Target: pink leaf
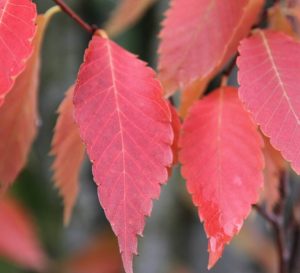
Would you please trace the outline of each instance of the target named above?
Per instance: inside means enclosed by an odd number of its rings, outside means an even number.
[[[253,36],[243,41],[239,49],[241,55],[238,60],[239,73],[238,78],[240,84],[239,93],[240,98],[251,113],[256,123],[260,125],[262,130],[266,136],[270,137],[271,144],[277,149],[280,150],[284,158],[289,161],[296,172],[300,173],[300,95],[299,91],[300,87],[299,73],[300,69],[300,44],[284,34],[271,31],[257,31]]]
[[[0,221],[1,225],[0,240],[0,256],[7,258],[24,267],[40,271],[45,270],[46,261],[46,257],[41,247],[36,234],[36,230],[30,217],[23,209],[22,206],[12,199],[6,198],[0,199]]]
[[[236,51],[240,40],[247,36],[251,27],[256,21],[259,13],[263,5],[264,0],[172,0],[170,8],[167,13],[160,36],[161,42],[159,50],[160,56],[159,69],[162,82],[166,90],[166,94],[170,95],[175,92],[177,88],[185,88],[189,85],[205,80],[208,82],[216,73],[230,58]]]
[[[261,148],[262,142],[254,124],[238,99],[237,90],[231,87],[222,87],[194,105],[188,115],[183,125],[183,132],[180,142],[181,150],[178,158],[182,164],[182,174],[187,180],[188,191],[192,194],[194,204],[198,207],[199,217],[204,223],[206,233],[209,239],[209,269],[213,266],[222,254],[224,247],[241,228],[244,220],[248,215],[251,209],[251,205],[257,201],[259,189],[262,185],[263,180],[262,171],[264,166]]]
[[[118,239],[124,266],[127,273],[131,273],[133,254],[137,254],[137,236],[142,234],[145,224],[145,217],[150,215],[152,208],[152,199],[160,197],[160,185],[166,182],[168,178],[167,168],[172,165],[172,156],[171,145],[173,141],[173,134],[171,124],[171,117],[168,105],[162,98],[162,89],[152,70],[134,56],[107,38],[98,36],[99,32],[93,38],[85,55],[85,60],[80,70],[74,96],[75,118],[79,126],[81,137],[86,145],[88,155],[93,165],[93,174],[98,187],[99,199]]]
[[[0,107],[3,103],[6,95],[12,87],[16,78],[25,68],[25,64],[33,50],[32,42],[36,29],[35,21],[37,16],[37,13],[35,5],[31,0],[0,0]]]

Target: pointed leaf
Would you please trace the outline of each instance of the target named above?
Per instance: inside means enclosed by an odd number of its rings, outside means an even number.
[[[255,22],[263,4],[263,0],[230,0],[226,1],[222,0],[172,0],[171,7],[167,13],[167,17],[163,24],[163,29],[160,35],[162,41],[159,48],[160,58],[159,67],[160,77],[168,95],[174,93],[177,88],[184,88],[196,81],[205,78],[213,78],[217,71],[227,62],[237,49],[240,40],[247,35],[251,27]]]
[[[0,108],[3,103],[6,95],[11,89],[17,76],[24,70],[26,62],[30,56],[33,50],[32,42],[36,29],[35,21],[37,16],[37,13],[35,5],[31,0],[1,0],[0,3]]]
[[[45,270],[46,261],[46,257],[41,247],[38,239],[36,235],[36,229],[31,218],[24,210],[21,205],[12,199],[6,198],[2,198],[0,201],[0,224],[1,228],[0,237],[0,256],[4,257],[20,265],[21,266],[39,271]]]
[[[17,79],[13,88],[6,98],[6,102],[0,109],[0,139],[3,139],[0,143],[0,191],[4,191],[17,177],[21,170],[25,166],[30,149],[37,132],[38,119],[37,100],[38,83],[40,59],[40,48],[46,26],[53,13],[56,9],[51,9],[47,14],[39,16],[38,21],[38,30],[33,43],[36,49],[28,62],[26,69],[23,72]]]
[[[68,225],[79,190],[79,181],[80,168],[83,162],[85,149],[79,135],[79,131],[73,117],[73,103],[74,85],[67,92],[65,98],[59,107],[58,111],[59,115],[55,128],[55,132],[52,143],[52,149],[51,153],[56,157],[53,164],[54,176],[54,181],[64,201],[64,223]]]
[[[278,151],[279,149],[286,160],[291,161],[292,166],[296,172],[300,173],[300,92],[299,94],[300,82],[298,72],[300,69],[300,43],[296,42],[290,37],[283,34],[271,31],[257,31],[253,36],[243,41],[239,49],[241,55],[238,60],[238,65],[239,69],[238,78],[240,84],[239,93],[240,98],[251,113],[255,121],[260,125],[263,132],[266,136],[270,137],[271,143]]]
[[[101,37],[95,34],[85,55],[85,60],[80,70],[74,96],[75,112],[75,119],[79,126],[81,137],[86,145],[88,155],[93,165],[93,174],[98,187],[99,200],[114,231],[118,238],[124,266],[127,273],[131,273],[133,254],[137,254],[137,236],[142,234],[145,224],[144,217],[150,215],[152,207],[152,199],[159,197],[160,185],[166,182],[168,178],[167,168],[173,163],[171,147],[173,140],[170,111],[167,102],[162,99],[162,89],[158,81],[154,79],[154,72],[134,56],[105,37]]]
[[[263,158],[261,148],[262,142],[254,124],[238,99],[237,90],[231,87],[223,87],[209,95],[194,105],[188,115],[183,125],[182,137],[180,141],[181,150],[179,154],[179,159],[182,164],[182,174],[187,180],[188,191],[192,194],[194,203],[198,208],[200,218],[204,223],[206,233],[209,239],[209,269],[213,266],[222,254],[225,244],[229,243],[232,237],[240,230],[244,220],[248,216],[252,204],[257,201],[259,189],[262,185]]]
[[[115,36],[119,34],[128,28],[141,18],[147,10],[156,0],[121,0],[119,5],[113,13],[111,17],[107,23],[105,29],[109,36]]]

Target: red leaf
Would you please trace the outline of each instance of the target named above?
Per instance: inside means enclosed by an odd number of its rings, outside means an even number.
[[[33,43],[35,46],[35,50],[28,63],[26,68],[23,72],[17,79],[13,88],[6,98],[6,102],[0,109],[0,139],[2,140],[0,143],[0,191],[4,191],[16,178],[26,163],[31,146],[37,132],[38,117],[37,102],[38,81],[39,73],[40,58],[39,54],[44,32],[47,24],[52,15],[58,9],[51,9],[43,16],[42,14],[38,19],[38,30]]]
[[[32,42],[36,29],[35,21],[37,16],[36,5],[30,0],[2,0],[0,3],[0,106],[4,103],[4,98],[13,86],[15,79],[25,68],[25,64],[31,54],[33,49]]]
[[[172,0],[171,7],[167,13],[167,17],[163,24],[163,29],[160,35],[162,40],[159,51],[160,55],[160,59],[159,68],[162,81],[168,95],[172,94],[178,88],[184,88],[198,80],[210,78],[227,62],[237,49],[240,40],[247,35],[251,27],[255,22],[263,4],[263,0],[199,0]]]
[[[144,216],[149,216],[152,208],[152,199],[158,198],[160,191],[160,185],[166,182],[168,178],[167,168],[172,164],[172,155],[171,146],[173,139],[170,111],[168,105],[162,98],[162,89],[158,81],[154,79],[154,72],[142,62],[109,39],[94,35],[85,55],[85,61],[80,70],[74,96],[75,112],[75,118],[79,126],[81,137],[86,145],[88,155],[93,165],[93,174],[98,187],[99,199],[119,241],[124,266],[127,273],[132,273],[132,262],[133,254],[137,254],[137,234],[141,236],[145,223]]]
[[[298,71],[300,70],[300,44],[284,34],[271,31],[257,31],[255,35],[243,41],[239,49],[241,55],[238,60],[239,73],[238,78],[240,85],[239,93],[240,99],[244,102],[247,109],[251,112],[254,119],[260,126],[265,135],[270,137],[271,143],[276,149],[280,150],[283,156],[286,160],[291,161],[292,166],[296,172],[300,173],[300,92],[299,94],[300,83]]]
[[[36,236],[36,230],[31,219],[23,209],[22,206],[12,199],[5,198],[0,200],[0,221],[1,225],[0,240],[0,256],[7,258],[24,267],[40,271],[45,270],[46,261],[46,257]]]
[[[58,111],[59,115],[55,128],[55,132],[52,143],[52,149],[51,153],[56,157],[53,164],[54,176],[54,181],[64,200],[64,204],[65,208],[64,213],[64,223],[68,225],[72,212],[78,193],[79,188],[78,183],[80,171],[80,168],[84,158],[84,154],[85,150],[79,135],[79,131],[75,123],[73,116],[73,103],[74,85],[67,92],[65,98],[59,107]]]
[[[187,180],[188,191],[192,194],[194,204],[198,207],[199,217],[204,223],[206,233],[209,239],[209,269],[213,266],[222,254],[224,245],[230,242],[231,238],[240,230],[244,219],[248,216],[252,204],[256,202],[258,197],[258,191],[262,184],[263,155],[261,149],[262,141],[254,124],[238,99],[237,90],[231,87],[224,87],[207,96],[192,107],[183,125],[183,131],[180,143],[181,149],[179,159],[182,164],[182,174]]]
[[[119,34],[128,28],[141,18],[147,10],[156,0],[121,0],[119,5],[113,13],[111,17],[107,23],[105,27],[106,32],[111,36],[115,36]]]

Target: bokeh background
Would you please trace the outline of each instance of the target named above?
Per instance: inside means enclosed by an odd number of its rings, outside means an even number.
[[[65,15],[62,13],[55,15],[48,28],[43,45],[40,91],[40,122],[39,133],[32,150],[28,164],[11,190],[12,194],[18,199],[31,214],[37,228],[38,236],[45,251],[49,257],[51,267],[47,273],[114,273],[123,272],[115,239],[97,199],[96,187],[92,179],[90,165],[87,159],[82,169],[80,183],[81,189],[71,222],[67,227],[63,227],[62,214],[63,210],[62,201],[53,185],[51,167],[53,159],[49,154],[54,125],[57,117],[56,110],[69,86],[73,84],[83,57],[84,50],[87,46],[90,36]],[[176,167],[168,185],[163,187],[160,199],[154,205],[152,216],[147,222],[143,238],[139,240],[139,256],[135,258],[135,273],[207,273],[207,240],[190,197],[186,194],[185,184]],[[269,227],[254,213],[248,220],[241,233],[225,250],[222,260],[209,272],[214,273],[245,273],[276,272],[276,254],[271,237]],[[156,52],[158,41],[157,37],[164,11],[168,5],[168,0],[161,0],[156,2],[136,24],[124,33],[115,38],[118,43],[155,67],[157,56]],[[88,22],[102,26],[118,3],[118,0],[65,0],[69,5]],[[0,257],[0,273],[34,273],[6,260]],[[35,0],[41,14],[54,5],[52,0]]]

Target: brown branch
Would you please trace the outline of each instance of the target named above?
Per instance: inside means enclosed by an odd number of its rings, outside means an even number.
[[[97,26],[88,24],[78,15],[62,0],[53,0],[61,9],[61,10],[71,18],[80,26],[85,30],[90,33],[93,34],[98,28]]]

